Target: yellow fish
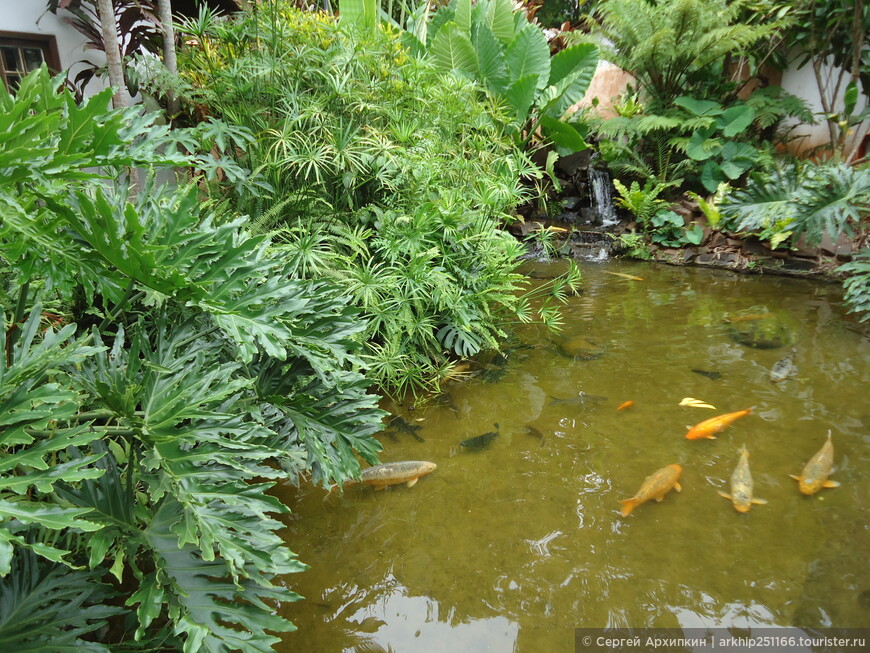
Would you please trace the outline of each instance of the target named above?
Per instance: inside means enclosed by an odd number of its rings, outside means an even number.
[[[749,453],[744,445],[741,450],[741,455],[737,465],[730,479],[731,495],[721,491],[717,491],[719,495],[731,501],[735,509],[741,513],[747,513],[751,508],[752,504],[767,504],[766,500],[753,498],[753,482],[749,468]]]
[[[678,492],[682,491],[679,481],[682,471],[681,465],[671,464],[656,471],[645,479],[635,496],[629,499],[621,501],[621,514],[625,516],[629,515],[635,507],[653,499],[659,503],[672,488]]]
[[[631,280],[638,281],[643,281],[644,279],[640,277],[624,273],[608,271],[604,270],[605,273]]]
[[[685,406],[701,408],[705,408],[716,409],[712,405],[697,399],[689,397],[685,397],[679,402],[679,406]]]
[[[827,439],[820,450],[813,456],[803,469],[800,476],[790,475],[794,479],[798,481],[800,492],[806,495],[814,494],[823,488],[832,488],[837,487],[841,484],[827,479],[832,469],[834,453],[831,436],[831,432],[829,429]]]

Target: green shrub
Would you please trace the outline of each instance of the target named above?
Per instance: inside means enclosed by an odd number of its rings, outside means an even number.
[[[276,603],[300,598],[275,578],[305,569],[276,533],[283,525],[273,516],[287,509],[266,492],[281,480],[294,482],[304,473],[325,484],[359,474],[357,455],[375,463],[380,417],[353,341],[364,325],[331,283],[292,279],[290,262],[270,247],[269,239],[246,231],[243,221],[203,211],[196,185],[173,188],[153,184],[154,173],[169,166],[203,165],[209,157],[178,155],[179,141],[191,145],[204,131],[172,133],[135,109],[109,111],[110,89],[79,105],[44,68],[24,78],[15,98],[0,90],[0,278],[11,281],[16,301],[0,312],[0,639],[11,650],[110,650],[94,640],[97,634],[115,646],[158,650],[266,652],[292,624],[274,613]],[[141,193],[126,185],[128,166],[139,166]],[[219,167],[234,180],[244,181],[243,172],[227,160]]]
[[[733,231],[751,233],[771,242],[774,247],[791,238],[792,242],[803,234],[810,245],[818,244],[826,232],[834,240],[842,233],[849,235],[870,210],[870,167],[858,168],[835,162],[812,163],[795,161],[778,166],[771,174],[755,174],[746,188],[730,191],[720,204],[723,227]]]
[[[257,138],[238,158],[267,182],[272,191],[236,193],[231,199],[234,211],[251,215],[257,227],[274,230],[299,278],[327,277],[338,281],[369,320],[365,337],[371,377],[388,390],[399,391],[435,381],[453,356],[465,356],[495,344],[505,320],[516,319],[521,276],[513,272],[522,247],[499,227],[525,195],[520,178],[538,172],[506,135],[509,118],[466,79],[439,72],[430,62],[411,57],[401,44],[399,34],[383,27],[348,35],[328,16],[297,11],[289,3],[275,2],[227,21],[217,21],[196,33],[200,43],[183,51],[179,61],[191,106],[249,129]]]

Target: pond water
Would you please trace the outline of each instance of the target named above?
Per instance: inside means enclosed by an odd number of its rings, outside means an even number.
[[[785,278],[746,276],[722,271],[622,262],[583,265],[584,290],[566,306],[564,331],[556,336],[537,326],[519,326],[505,359],[493,359],[476,376],[444,386],[449,396],[422,408],[388,405],[418,431],[381,433],[382,461],[427,460],[439,468],[410,488],[400,484],[377,492],[366,486],[351,487],[326,501],[321,487],[282,488],[282,497],[292,508],[285,539],[311,570],[286,579],[306,600],[281,607],[300,630],[286,636],[278,651],[572,651],[575,627],[870,626],[870,473],[867,466],[870,440],[870,341],[842,310],[840,287]],[[629,517],[621,517],[619,501],[633,496],[646,476],[672,462],[683,466],[682,491],[639,506]],[[835,488],[804,497],[792,478],[821,447],[830,429],[833,435]],[[772,316],[785,326],[791,344],[761,350],[735,342],[731,329],[745,317]],[[727,491],[741,445],[748,447],[756,496],[770,502],[741,515],[716,490]],[[716,415],[752,407],[753,413],[733,423],[714,440],[686,440],[686,427]],[[797,376],[772,383],[770,369],[794,347]],[[484,451],[468,451],[459,441],[496,429],[500,433]],[[700,399],[717,410],[678,405],[685,396]],[[613,272],[643,277],[640,282]]]

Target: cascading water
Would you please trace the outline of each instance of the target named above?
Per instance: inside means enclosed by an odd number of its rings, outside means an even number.
[[[588,176],[590,192],[590,196],[592,203],[592,212],[600,226],[605,228],[616,225],[619,221],[613,202],[611,190],[613,186],[610,176],[606,171],[597,169],[590,166],[588,169]]]

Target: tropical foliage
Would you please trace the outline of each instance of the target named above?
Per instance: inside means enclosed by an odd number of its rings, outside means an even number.
[[[241,181],[246,175],[229,160],[213,161],[201,130],[171,132],[135,110],[110,110],[111,89],[79,105],[44,68],[24,78],[15,98],[0,89],[0,277],[4,282],[0,346],[0,639],[9,650],[104,650],[124,648],[196,651],[267,651],[292,624],[274,613],[276,602],[298,599],[280,577],[305,568],[277,535],[284,506],[266,492],[279,481],[296,481],[302,473],[325,485],[358,474],[358,455],[374,463],[379,446],[372,438],[382,415],[366,388],[356,341],[365,324],[329,282],[294,279],[292,262],[242,221],[203,207],[197,187],[224,174]],[[155,173],[192,166],[197,176],[179,187],[154,184]]]
[[[844,299],[851,312],[859,313],[861,322],[870,319],[870,247],[863,247],[855,256],[853,260],[841,266],[840,270],[850,274],[843,283],[845,291]]]
[[[733,231],[753,233],[777,246],[789,239],[793,242],[803,234],[808,244],[818,244],[826,232],[834,240],[842,233],[851,235],[853,230],[870,211],[870,169],[852,167],[842,163],[832,162],[819,164],[794,162],[779,166],[772,175],[756,176],[746,188],[735,190],[726,195],[720,206],[724,226]]]
[[[231,20],[201,20],[183,27],[198,44],[182,51],[179,64],[183,79],[179,89],[199,116],[215,115],[249,130],[257,139],[237,157],[260,176],[229,197],[232,211],[253,216],[251,226],[259,232],[272,232],[295,275],[306,278],[326,277],[338,281],[369,320],[365,336],[371,378],[395,392],[437,381],[455,359],[495,345],[506,321],[534,317],[518,293],[522,277],[513,271],[523,247],[499,228],[527,195],[520,179],[540,173],[506,136],[511,119],[460,75],[442,73],[432,63],[409,56],[398,33],[388,28],[357,30],[350,36],[329,16],[298,11],[289,3],[275,2]],[[556,315],[546,305],[541,316],[552,323]]]
[[[587,90],[598,61],[597,48],[590,44],[580,44],[564,49],[551,58],[546,38],[538,25],[530,23],[523,12],[514,13],[509,0],[480,0],[472,5],[471,0],[452,0],[450,4],[436,12],[426,33],[425,44],[415,39],[411,51],[427,52],[441,70],[457,71],[475,80],[509,108],[509,113],[515,122],[518,136],[527,142],[540,127],[544,135],[566,154],[586,149],[584,125],[561,120],[566,111],[579,101]]]
[[[724,0],[608,0],[600,4],[595,28],[604,39],[602,56],[633,75],[644,100],[654,112],[671,106],[676,97],[687,95],[699,99],[733,98],[740,84],[739,79],[729,66],[735,59],[748,54],[754,45],[772,35],[784,25],[776,16],[761,25],[742,21],[743,2]]]

